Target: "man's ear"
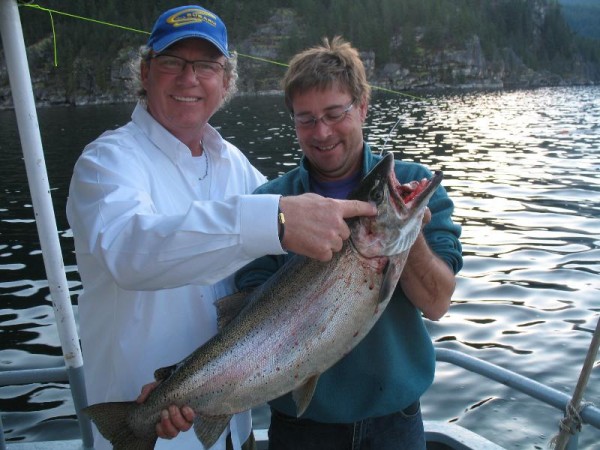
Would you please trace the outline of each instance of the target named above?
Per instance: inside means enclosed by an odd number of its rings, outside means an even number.
[[[229,89],[229,85],[231,81],[231,77],[227,75],[224,75],[223,78],[223,88],[222,99],[223,99],[227,96]]]
[[[364,97],[359,104],[358,107],[360,115],[361,120],[363,123],[366,119],[367,114],[368,110],[368,101]]]
[[[145,90],[146,88],[146,82],[148,78],[149,68],[150,70],[149,63],[148,61],[141,60],[143,61],[140,61],[140,79],[142,86]]]

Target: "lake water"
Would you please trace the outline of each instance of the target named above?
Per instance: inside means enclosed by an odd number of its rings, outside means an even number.
[[[515,371],[571,395],[578,378],[600,311],[600,86],[475,93],[432,94],[419,99],[396,95],[375,95],[365,129],[366,140],[378,151],[383,147],[396,153],[396,157],[418,161],[445,174],[444,184],[455,202],[455,219],[462,224],[465,263],[449,313],[440,322],[428,323],[432,338],[438,347],[455,349]],[[51,306],[13,111],[0,111],[0,370],[60,366],[63,362]],[[561,412],[464,370],[439,363],[434,385],[422,400],[425,419],[457,422],[508,448],[545,448],[556,431]],[[71,169],[84,145],[105,130],[128,122],[133,105],[41,109],[38,113],[62,248],[73,301],[81,289],[73,252],[73,243],[64,212]],[[296,165],[300,154],[281,96],[239,97],[213,119],[225,137],[244,150],[253,163],[272,179]],[[59,382],[0,388],[0,409],[8,440],[43,440],[78,434],[69,390]],[[600,404],[600,363],[596,361],[584,399]],[[580,438],[580,449],[600,449],[600,431],[585,425]],[[257,414],[258,426],[266,426],[266,417]]]

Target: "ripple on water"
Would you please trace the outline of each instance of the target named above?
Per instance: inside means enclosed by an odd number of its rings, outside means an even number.
[[[525,375],[570,394],[575,385],[600,312],[598,276],[600,272],[600,132],[600,87],[427,95],[427,101],[375,94],[365,126],[366,139],[375,151],[392,150],[398,159],[415,160],[444,173],[444,185],[455,203],[454,218],[463,226],[462,241],[465,259],[449,314],[438,322],[426,322],[436,346],[455,349]],[[45,275],[12,111],[0,111],[0,141],[3,145],[0,185],[0,294],[4,300],[0,312],[0,369],[62,365]],[[557,428],[560,412],[464,370],[440,362],[434,385],[422,399],[425,419],[459,422],[507,448],[545,448]],[[72,237],[64,212],[71,169],[83,146],[105,130],[129,121],[132,105],[42,109],[40,119],[59,232],[71,294],[75,300],[81,288],[75,268]],[[213,118],[222,134],[245,151],[251,161],[271,179],[295,166],[301,156],[281,96],[236,98]],[[75,436],[77,432],[70,395],[63,385],[53,383],[0,388],[0,408],[9,440],[60,438],[63,427]],[[600,399],[600,367],[597,363],[589,380],[586,399]],[[600,440],[600,432],[587,426],[581,435],[579,447],[591,450]],[[263,408],[258,412],[263,427],[268,419]]]

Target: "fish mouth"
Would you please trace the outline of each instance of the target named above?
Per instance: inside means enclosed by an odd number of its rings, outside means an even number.
[[[416,209],[420,205],[429,198],[441,183],[443,179],[443,172],[439,171],[435,171],[431,179],[425,179],[404,184],[400,184],[396,178],[395,174],[392,170],[387,181],[391,199],[395,206],[397,211]]]
[[[382,237],[382,254],[386,256],[394,256],[409,250],[421,231],[423,218],[427,203],[443,179],[443,172],[435,171],[431,179],[424,179],[404,184],[399,184],[393,171],[388,178],[388,185],[391,208],[389,208],[387,222],[378,227],[378,232]]]
[[[423,217],[427,203],[443,179],[442,171],[436,171],[430,179],[424,179],[404,184],[400,184],[395,175],[393,155],[387,154],[363,180],[360,192],[369,192],[368,202],[376,198],[375,204],[378,210],[378,215],[373,217],[360,217],[357,221],[353,222],[351,236],[351,243],[354,249],[363,257],[369,259],[397,255],[409,250],[421,231]]]

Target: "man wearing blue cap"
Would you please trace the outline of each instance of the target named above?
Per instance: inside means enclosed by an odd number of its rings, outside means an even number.
[[[159,16],[146,46],[142,48],[139,66],[140,100],[128,125],[106,132],[87,146],[75,166],[66,210],[73,233],[83,291],[79,297],[79,317],[89,403],[134,400],[144,384],[152,380],[154,370],[178,362],[217,332],[216,317],[213,301],[234,291],[229,275],[253,259],[268,254],[283,254],[287,250],[327,261],[350,234],[343,218],[376,213],[368,203],[332,200],[313,194],[285,197],[278,195],[249,195],[266,180],[237,148],[225,140],[207,121],[234,93],[237,76],[235,54],[229,53],[226,27],[217,15],[199,6],[191,5],[172,9]],[[250,412],[235,415],[213,449],[248,448],[252,445]],[[193,431],[186,431],[173,440],[159,439],[156,448],[202,448]],[[190,428],[176,407],[170,416],[182,431]],[[173,436],[172,423],[166,420],[156,426],[160,436]],[[95,431],[96,450],[112,448],[109,442]]]

